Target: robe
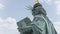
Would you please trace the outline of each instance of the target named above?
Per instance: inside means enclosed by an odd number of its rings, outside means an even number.
[[[21,32],[23,34],[57,34],[57,33],[52,23],[48,18],[46,12],[40,3],[38,3],[34,5],[32,10],[32,14],[34,17],[33,21],[30,23],[28,21],[28,20],[24,19],[21,21],[16,24],[20,27],[18,27],[19,32]],[[26,22],[28,22],[30,25],[27,26],[26,24],[25,26]],[[23,27],[19,26],[21,25],[25,27]],[[26,21],[25,22],[25,20],[26,20]],[[29,21],[30,21],[31,20],[29,20]]]
[[[52,23],[48,18],[47,16],[41,15],[36,15],[34,18],[34,19],[31,24],[32,24],[32,26],[33,34],[57,34],[57,33]]]
[[[38,4],[35,4],[32,11],[32,16],[33,14],[34,18],[31,24],[33,32],[33,34],[57,34],[57,33],[52,23],[48,18],[46,12],[40,3],[36,3]]]

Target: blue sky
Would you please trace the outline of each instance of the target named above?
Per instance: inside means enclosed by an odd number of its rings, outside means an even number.
[[[33,18],[32,14],[31,14],[31,10],[27,10],[28,8],[27,7],[29,7],[29,6],[33,6],[34,5],[34,0],[0,0],[0,32],[1,34],[13,34],[14,33],[14,34],[19,34],[19,33],[16,28],[17,28],[17,25],[16,24],[17,21],[21,20],[21,19],[23,19],[23,18],[28,17],[32,20]],[[40,2],[42,4],[47,13],[47,15],[49,18],[51,20],[55,27],[58,33],[58,34],[60,33],[59,31],[60,31],[60,0],[42,0]],[[28,6],[26,7],[26,6]]]

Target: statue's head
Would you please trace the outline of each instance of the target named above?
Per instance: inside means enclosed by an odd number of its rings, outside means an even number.
[[[39,14],[43,14],[46,15],[46,12],[40,3],[36,3],[33,7],[32,12],[33,17],[34,16]]]

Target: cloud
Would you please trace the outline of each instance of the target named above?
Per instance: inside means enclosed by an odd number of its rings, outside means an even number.
[[[52,0],[43,0],[47,3],[51,3]]]
[[[16,19],[11,17],[9,17],[5,19],[4,19],[0,17],[0,33],[3,34],[10,34],[8,33],[13,34],[19,34],[18,29],[17,31]]]
[[[49,5],[53,5],[53,8],[55,6],[57,8],[55,8],[57,16],[58,15],[60,15],[60,0],[41,0],[41,2],[45,2],[44,1]]]
[[[53,0],[40,0],[41,2],[45,2],[49,5],[51,5],[52,1]]]
[[[54,22],[52,18],[49,18],[51,22],[52,21],[55,28],[58,34],[60,34],[60,21],[58,21]]]
[[[0,3],[5,3],[9,0],[0,0]]]
[[[53,3],[55,3],[56,9],[56,14],[59,15],[60,15],[60,0],[57,0]]]
[[[58,34],[60,34],[60,21],[56,21],[58,22],[54,22],[54,26]]]
[[[3,10],[5,6],[4,5],[0,3],[0,11],[2,8]]]
[[[0,0],[0,11],[5,9],[6,5],[8,1],[9,0]]]
[[[16,29],[17,29],[16,21],[17,20],[11,17],[6,18],[8,19],[4,19],[0,18],[0,30],[6,29],[10,30],[8,29],[13,29],[11,30]]]
[[[20,34],[18,31],[14,30],[0,30],[0,34]]]
[[[57,16],[58,15],[60,15],[60,0],[42,0],[42,3],[44,1],[49,5],[53,5],[53,8],[55,6],[57,8],[55,8]]]
[[[52,18],[49,18],[51,22],[52,21],[55,28],[58,34],[60,34],[60,21],[58,21],[54,22]]]

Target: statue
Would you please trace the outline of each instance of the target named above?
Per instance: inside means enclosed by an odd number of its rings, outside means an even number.
[[[31,20],[28,18],[26,18],[18,22],[17,23],[19,32],[21,32],[21,34],[57,34],[57,33],[51,21],[48,19],[47,14],[45,10],[39,2],[40,1],[36,0],[35,5],[34,5],[32,10],[32,14],[34,17],[33,21],[29,21]],[[27,25],[27,23],[28,23],[28,24]]]
[[[22,21],[17,22],[18,30],[21,34],[31,34],[32,33],[32,29],[30,25],[31,22],[29,18],[27,17],[21,20]]]

